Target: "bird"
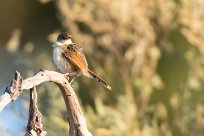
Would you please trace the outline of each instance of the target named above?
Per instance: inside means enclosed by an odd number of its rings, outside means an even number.
[[[85,56],[83,52],[83,49],[81,45],[72,42],[72,36],[70,33],[66,32],[63,32],[59,34],[56,41],[52,44],[53,50],[53,58],[54,62],[57,67],[63,74],[72,76],[76,77],[77,76],[84,75],[82,76],[88,77],[94,79],[100,83],[106,88],[109,90],[111,90],[112,89],[110,85],[108,85],[106,81],[105,81],[92,71],[88,68],[88,64]]]

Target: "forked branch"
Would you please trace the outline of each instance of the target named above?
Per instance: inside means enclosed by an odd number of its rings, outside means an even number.
[[[86,121],[86,120],[82,111],[75,93],[73,89],[63,74],[57,72],[45,70],[40,70],[37,74],[32,77],[22,80],[22,78],[18,72],[16,72],[15,77],[15,78],[11,83],[10,87],[7,88],[5,92],[0,98],[0,111],[9,103],[17,98],[21,94],[24,89],[29,89],[40,84],[44,82],[54,82],[60,89],[64,99],[66,106],[68,116],[68,120],[70,125],[70,133],[69,131],[70,136],[90,136],[92,135],[87,128]]]

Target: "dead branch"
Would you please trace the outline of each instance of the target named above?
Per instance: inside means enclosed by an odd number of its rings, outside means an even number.
[[[20,73],[16,71],[15,73],[15,77],[10,84],[10,86],[6,88],[5,92],[3,93],[5,94],[0,97],[0,111],[9,103],[17,98],[22,92],[21,85],[22,87],[22,80],[23,80],[21,76],[20,77]]]
[[[43,131],[42,126],[43,126],[42,117],[42,116],[38,109],[37,104],[37,94],[36,87],[34,87],[30,89],[30,99],[29,114],[29,118],[27,126],[27,134],[26,132],[25,136],[44,136],[46,135],[46,131]]]
[[[69,131],[70,136],[90,136],[92,135],[87,128],[86,121],[83,113],[81,109],[77,98],[75,93],[73,89],[63,74],[57,72],[45,70],[39,70],[39,72],[35,75],[22,81],[22,79],[19,73],[17,71],[16,74],[15,79],[12,81],[16,83],[15,85],[11,84],[8,90],[7,88],[5,92],[0,98],[0,111],[9,103],[13,100],[14,100],[21,94],[23,89],[29,89],[42,83],[45,82],[49,81],[50,82],[54,82],[60,89],[64,99],[66,106],[68,116],[68,120],[70,125],[70,133]],[[18,94],[19,95],[14,95],[14,94]]]

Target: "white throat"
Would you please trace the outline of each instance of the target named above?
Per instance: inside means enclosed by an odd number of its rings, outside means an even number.
[[[63,43],[66,44],[71,44],[72,42],[72,40],[70,39],[68,40],[67,40]]]
[[[67,40],[63,42],[64,43],[56,41],[52,46],[55,47],[60,47],[61,45],[68,44],[72,44],[73,43],[71,39],[69,39]]]

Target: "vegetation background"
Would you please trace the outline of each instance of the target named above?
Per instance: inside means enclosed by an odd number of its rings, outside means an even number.
[[[109,92],[93,80],[82,77],[78,77],[74,83],[74,87],[84,111],[90,131],[96,136],[200,136],[204,134],[204,84],[204,0],[85,0],[14,0],[1,0],[0,9],[0,88],[2,95],[5,88],[13,77],[15,70],[18,70],[24,78],[32,76],[39,68],[51,70],[57,70],[52,60],[52,44],[56,39],[57,34],[62,31],[69,31],[73,36],[74,41],[82,45],[88,61],[90,68],[106,80],[112,85],[113,91]],[[63,100],[59,90],[54,84],[46,83],[38,87],[39,101],[40,110],[44,117],[44,128],[50,136],[63,135],[68,135],[68,124],[66,118],[66,112]],[[20,98],[5,108],[0,114],[0,134],[9,136],[23,135],[25,132],[28,114],[28,92],[24,92]]]

